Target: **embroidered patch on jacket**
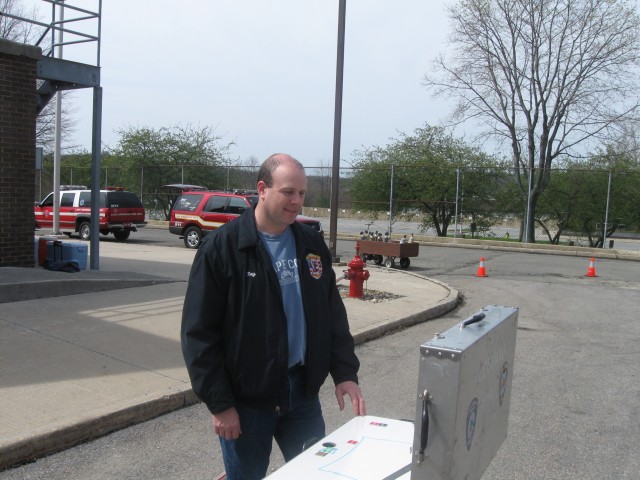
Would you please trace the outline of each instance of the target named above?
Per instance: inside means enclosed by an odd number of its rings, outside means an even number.
[[[322,265],[321,256],[314,254],[309,254],[305,257],[308,263],[310,273],[312,277],[316,279],[320,279],[322,275]]]

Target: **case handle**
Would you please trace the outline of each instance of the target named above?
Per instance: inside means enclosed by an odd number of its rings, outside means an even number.
[[[462,322],[461,329],[478,322],[485,318],[485,313],[483,312],[479,312],[466,320]]]
[[[428,441],[429,427],[429,421],[428,402],[430,398],[429,391],[425,389],[422,396],[422,411],[421,422],[420,441],[419,450],[417,454],[417,464],[420,465],[424,459],[424,453],[426,449]]]

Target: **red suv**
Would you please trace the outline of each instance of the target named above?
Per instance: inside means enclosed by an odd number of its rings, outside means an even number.
[[[100,233],[105,235],[113,233],[117,241],[125,241],[129,236],[131,232],[146,225],[144,208],[140,200],[134,193],[126,191],[120,187],[108,187],[100,192],[99,227]],[[91,192],[84,186],[61,187],[59,205],[60,230],[69,235],[73,232],[78,232],[81,239],[88,240],[90,236]],[[54,193],[50,193],[46,198],[34,206],[35,223],[37,228],[53,228],[54,207]]]
[[[183,192],[176,200],[172,208],[169,226],[169,232],[183,237],[186,248],[198,248],[202,238],[206,233],[232,220],[257,203],[258,199],[257,191],[236,190],[231,192],[223,191],[209,191],[195,190]],[[320,220],[298,214],[297,221],[311,226],[322,234]]]

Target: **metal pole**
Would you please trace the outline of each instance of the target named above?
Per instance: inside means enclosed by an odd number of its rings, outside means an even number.
[[[101,129],[102,107],[102,87],[93,87],[93,115],[92,138],[92,175],[91,198],[90,243],[90,270],[99,270],[99,220],[100,198],[100,173],[101,151]]]
[[[609,208],[610,194],[612,175],[612,173],[613,172],[609,171],[608,183],[607,198],[606,202],[605,219],[603,231],[603,238],[602,249],[606,248],[605,245],[607,237],[608,212]]]
[[[391,164],[391,176],[390,189],[389,210],[388,233],[390,238],[392,231],[393,208],[393,197],[394,175],[394,164]]]
[[[39,171],[39,181],[38,200],[41,200],[42,198],[42,162]],[[38,147],[36,148],[40,148],[42,147]]]
[[[341,130],[342,102],[343,78],[345,31],[346,0],[339,0],[339,7],[338,33],[337,52],[336,83],[335,103],[334,126],[333,158],[332,171],[330,215],[329,249],[333,260],[338,262],[339,258],[336,255],[337,227],[338,202],[339,192],[339,178],[340,156]]]
[[[53,187],[54,195],[54,202],[53,234],[60,235],[60,181],[61,159],[61,108],[62,102],[61,91],[56,91],[55,118],[54,143]],[[63,59],[63,29],[58,30],[58,39],[57,58]],[[64,5],[60,6],[60,24],[64,27]],[[60,1],[63,5],[64,0]]]
[[[91,196],[92,202],[90,232],[91,230],[90,245],[90,270],[99,270],[99,219],[100,197],[101,147],[102,109],[102,86],[93,87],[92,149],[92,177]],[[101,22],[102,0],[99,0],[98,9],[99,7],[97,53],[96,62],[100,68],[101,44]],[[105,167],[105,188],[107,185],[108,169]]]
[[[98,36],[97,47],[97,60],[96,58],[97,63],[96,67],[100,67],[101,55],[101,23],[102,17],[101,13],[102,9],[102,0],[99,0],[98,9],[98,33],[97,38]]]

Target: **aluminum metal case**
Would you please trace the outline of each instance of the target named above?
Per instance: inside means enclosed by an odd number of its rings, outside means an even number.
[[[416,415],[413,444],[413,463],[411,473],[411,480],[469,479],[480,479],[506,437],[507,433],[516,340],[518,308],[492,305],[484,308],[476,314],[420,346],[420,358]]]

